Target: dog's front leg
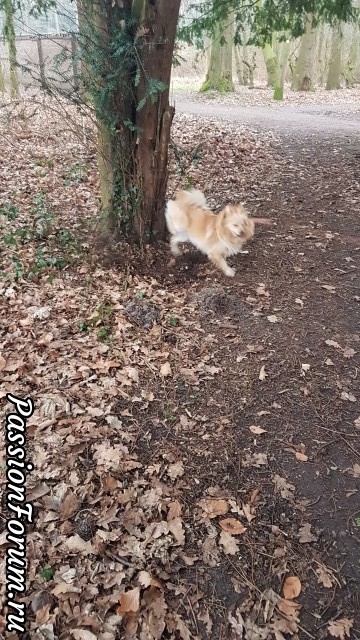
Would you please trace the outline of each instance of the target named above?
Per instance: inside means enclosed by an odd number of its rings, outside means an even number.
[[[227,263],[223,256],[221,254],[215,253],[210,253],[208,256],[211,261],[214,264],[227,276],[232,278],[235,274],[235,269],[231,268]]]
[[[175,236],[171,236],[170,241],[170,249],[173,256],[177,256],[181,255],[181,251],[179,247],[179,239]]]

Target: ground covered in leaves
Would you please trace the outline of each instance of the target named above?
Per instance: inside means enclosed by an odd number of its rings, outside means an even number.
[[[28,534],[28,590],[26,596],[30,640],[210,639],[235,640],[359,638],[360,420],[358,380],[359,322],[359,140],[284,137],[192,116],[177,115],[172,133],[170,195],[177,186],[193,184],[203,189],[216,210],[229,201],[243,200],[255,216],[271,218],[272,226],[259,226],[247,253],[232,260],[238,274],[230,282],[191,248],[171,267],[166,245],[123,259],[125,248],[117,244],[107,250],[95,243],[98,202],[98,184],[91,119],[56,102],[29,100],[5,107],[0,146],[1,337],[2,417],[9,410],[5,393],[33,396],[37,409],[28,426],[29,457],[36,467],[29,477],[28,499],[36,506],[36,519]],[[0,534],[1,550],[6,547],[4,494]],[[4,561],[0,573],[4,599]]]

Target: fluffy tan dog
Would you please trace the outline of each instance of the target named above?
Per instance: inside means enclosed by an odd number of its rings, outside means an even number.
[[[175,199],[168,201],[165,213],[167,226],[171,235],[170,244],[172,254],[176,256],[180,254],[179,242],[190,242],[209,258],[227,276],[231,277],[235,276],[235,270],[227,264],[226,257],[239,253],[244,243],[254,235],[254,223],[250,218],[242,205],[228,205],[217,215],[209,210],[203,193],[195,189],[188,191],[181,191],[176,194]]]

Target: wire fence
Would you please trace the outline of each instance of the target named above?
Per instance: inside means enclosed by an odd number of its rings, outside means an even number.
[[[37,92],[43,88],[53,89],[62,92],[76,91],[79,87],[80,67],[76,33],[66,33],[68,34],[34,35],[16,35],[16,44],[17,73],[20,88],[29,93]],[[5,90],[10,87],[10,70],[8,52],[8,46],[4,38],[0,38],[0,62],[5,82]]]

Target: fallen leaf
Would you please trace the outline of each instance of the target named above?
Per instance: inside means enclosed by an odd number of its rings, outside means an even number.
[[[246,527],[239,521],[234,518],[228,518],[226,519],[218,521],[220,525],[223,530],[231,534],[232,535],[238,535],[242,534],[246,531]]]
[[[342,618],[331,622],[328,626],[328,631],[333,637],[340,638],[340,640],[345,640],[345,637],[350,637],[350,630],[352,629],[354,620],[347,618]]]
[[[150,573],[144,570],[143,570],[139,572],[138,577],[139,584],[145,588],[147,588],[150,586],[156,586],[156,587],[161,589],[162,587],[161,583],[156,579],[153,578]]]
[[[329,569],[324,565],[321,565],[316,568],[316,574],[318,578],[318,582],[327,588],[331,588],[334,584],[336,581],[333,574],[331,570]]]
[[[339,343],[333,340],[329,339],[327,340],[325,340],[325,344],[327,344],[329,346],[333,346],[334,348],[341,349],[341,347]]]
[[[307,364],[305,363],[301,365],[301,370],[305,372],[310,370],[310,364]]]
[[[259,376],[259,380],[264,381],[268,374],[265,371],[265,365],[263,365],[260,370]]]
[[[345,358],[349,359],[353,357],[356,353],[356,351],[352,348],[347,347],[343,350],[343,354]]]
[[[140,587],[136,587],[133,589],[125,592],[120,595],[120,605],[117,609],[117,613],[120,614],[131,612],[135,612],[139,610],[140,604]]]
[[[136,614],[129,612],[126,617],[126,623],[125,628],[126,638],[130,638],[136,635],[138,629],[139,623],[138,617]],[[116,636],[112,636],[111,639],[112,640]]]
[[[127,367],[126,369],[128,377],[136,383],[140,382],[139,381],[139,373],[137,369],[133,367]]]
[[[299,542],[303,544],[305,543],[309,543],[317,541],[317,537],[311,533],[311,526],[310,522],[305,524],[299,528],[299,535],[298,533]]]
[[[354,424],[357,429],[360,429],[360,416],[354,420]]]
[[[60,517],[62,520],[66,520],[73,516],[76,511],[78,510],[80,502],[75,493],[69,492],[66,496],[61,506],[60,513]]]
[[[50,611],[51,605],[50,603],[39,609],[36,613],[36,618],[35,616],[36,625],[40,626],[44,625],[48,622],[50,615]]]
[[[62,582],[57,584],[51,592],[51,593],[57,597],[60,595],[70,593],[80,593],[81,589],[71,584],[67,584],[66,582]]]
[[[160,375],[163,377],[171,376],[172,374],[172,372],[171,367],[169,362],[166,362],[161,366],[160,371]]]
[[[175,480],[176,478],[181,477],[184,473],[184,466],[181,460],[177,462],[168,466],[167,473],[171,480]]]
[[[238,553],[239,549],[238,544],[236,540],[232,535],[227,532],[223,530],[220,534],[219,540],[219,544],[223,545],[224,551],[227,555],[235,555]]]
[[[199,620],[204,623],[207,633],[210,634],[212,630],[213,625],[213,621],[210,617],[208,610],[206,609],[207,610],[200,611],[197,616],[198,620]]]
[[[72,536],[71,536],[65,540],[64,545],[67,551],[71,553],[78,554],[90,555],[95,553],[94,547],[90,541],[85,541],[77,534]]]
[[[329,358],[328,357],[325,361],[325,364],[328,366],[334,366],[334,365],[333,361]]]
[[[294,635],[298,630],[298,626],[295,620],[289,620],[283,617],[274,616],[273,620],[270,626],[274,632],[275,640],[285,640],[285,635]]]
[[[227,501],[223,499],[216,499],[206,498],[199,503],[205,513],[203,515],[210,519],[221,515],[225,515],[229,510],[229,506]]]
[[[246,454],[242,460],[242,464],[244,468],[247,467],[253,466],[258,468],[259,467],[268,464],[267,455],[266,453],[256,453],[252,454]]]
[[[4,357],[0,355],[0,371],[4,370],[6,366],[6,361]]]
[[[167,628],[171,631],[176,629],[179,633],[181,640],[192,640],[192,637],[188,628],[178,613],[173,613],[168,616],[167,621]]]
[[[72,629],[74,630],[70,630],[71,635],[73,636],[75,640],[97,640],[97,636],[96,636],[91,632],[87,630],[83,629]]]
[[[228,612],[228,623],[229,621],[231,627],[236,635],[236,638],[242,639],[243,638],[244,630],[244,619],[238,609],[235,613],[236,617],[235,617],[230,613],[232,612]]]
[[[350,471],[350,474],[355,478],[360,478],[360,464],[356,463],[355,463]]]
[[[285,579],[283,586],[283,597],[287,600],[292,600],[296,598],[300,595],[301,591],[301,583],[298,577],[294,576],[290,576]]]
[[[169,530],[173,535],[178,545],[183,546],[184,546],[185,542],[185,533],[183,525],[181,518],[173,518],[175,519],[169,521],[168,524]]]
[[[275,323],[279,322],[279,320],[277,316],[275,315],[269,315],[271,316],[267,316],[267,320],[271,323]]]
[[[295,301],[295,303],[301,306],[302,309],[304,305],[304,303],[300,298],[296,298]]]
[[[291,600],[288,600],[281,598],[277,604],[278,611],[279,610],[280,611],[291,619],[295,619],[297,622],[298,620],[297,614],[301,608],[301,605]]]
[[[266,432],[268,432],[267,431],[259,426],[253,425],[249,427],[249,429],[253,434],[258,435],[262,434]]]
[[[308,457],[307,455],[300,452],[296,451],[295,454],[296,459],[300,461],[308,461]]]
[[[289,483],[283,478],[279,475],[275,474],[272,479],[276,489],[284,499],[291,500],[295,497],[293,493],[295,491],[295,487],[293,484]]]
[[[336,287],[332,285],[325,285],[327,284],[323,285],[320,287],[328,291],[333,292],[336,290]]]
[[[117,479],[113,476],[111,475],[107,475],[102,478],[102,483],[104,488],[109,491],[113,491],[117,488],[119,483]]]
[[[179,501],[175,500],[174,501],[168,504],[168,508],[167,521],[174,520],[172,519],[180,517],[182,512],[182,507]]]
[[[243,511],[246,518],[249,523],[256,517],[252,512],[252,508],[253,508],[251,504],[244,504],[243,507]]]
[[[264,284],[259,284],[259,285],[256,289],[256,291],[257,295],[262,296],[269,297],[270,294],[269,293],[266,289]]]
[[[345,401],[355,402],[357,401],[355,396],[350,392],[350,393],[343,391],[341,394],[341,399]]]

